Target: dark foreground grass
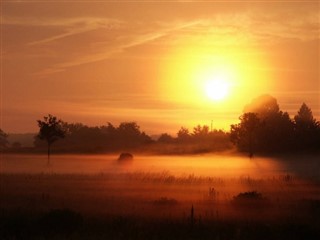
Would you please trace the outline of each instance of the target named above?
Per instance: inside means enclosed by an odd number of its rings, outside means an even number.
[[[257,239],[286,239],[290,240],[299,239],[320,239],[320,191],[318,182],[298,178],[291,175],[283,175],[265,178],[252,178],[248,176],[231,178],[209,177],[190,175],[177,177],[164,172],[160,173],[137,172],[131,173],[97,174],[58,174],[52,173],[30,174],[0,174],[0,239],[127,239],[184,239],[214,239],[225,240],[242,239],[246,240]]]
[[[320,239],[319,219],[319,215],[313,217],[313,221],[305,222],[297,219],[293,216],[277,221],[234,220],[230,219],[226,220],[206,220],[185,218],[186,219],[155,218],[151,219],[140,216],[110,216],[106,215],[94,216],[84,216],[76,212],[69,209],[56,209],[40,213],[29,212],[17,209],[13,210],[1,210],[0,221],[0,238],[3,239],[127,239],[184,239],[241,239],[245,240],[256,239],[288,239],[292,240],[297,239]]]

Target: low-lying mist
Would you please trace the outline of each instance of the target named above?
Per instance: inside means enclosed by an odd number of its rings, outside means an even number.
[[[318,234],[320,206],[319,172],[320,166],[317,156],[285,156],[278,158],[256,156],[252,159],[246,156],[227,154],[160,156],[134,155],[134,159],[125,163],[118,161],[118,155],[53,155],[48,167],[46,155],[9,155],[1,155],[0,201],[2,217],[4,224],[0,225],[0,230],[6,231],[8,225],[24,217],[26,223],[38,218],[40,224],[42,217],[54,218],[54,223],[65,221],[65,215],[72,213],[85,219],[87,231],[94,236],[104,233],[109,240],[109,232],[105,233],[108,226],[113,234],[126,232],[128,237],[133,235],[131,231],[139,225],[146,229],[154,228],[160,223],[159,232],[166,231],[168,225],[160,225],[167,222],[181,231],[192,228],[202,234],[205,228],[209,235],[234,231],[244,224],[246,232],[248,226],[255,231],[257,226],[269,226],[270,233],[277,231],[286,233],[287,225],[293,230],[307,225],[307,231],[312,230],[314,234]],[[38,223],[23,225],[24,229],[36,228]],[[252,239],[260,239],[262,232],[254,232]],[[235,232],[233,239],[249,239],[239,238]],[[189,239],[187,238],[172,237],[172,239]],[[96,220],[101,228],[96,229]],[[212,226],[222,226],[219,230]],[[319,239],[311,236],[307,239]],[[62,216],[56,217],[57,212]],[[114,226],[121,226],[115,230]]]
[[[156,173],[165,172],[175,176],[193,175],[198,176],[211,176],[233,178],[235,177],[248,176],[256,178],[263,178],[277,176],[281,174],[289,174],[298,175],[305,177],[319,178],[320,164],[317,160],[317,156],[288,156],[279,158],[265,157],[258,156],[251,158],[241,155],[223,154],[189,155],[177,156],[135,155],[132,162],[121,164],[117,161],[118,155],[53,155],[51,158],[51,164],[47,166],[47,159],[46,155],[16,155],[10,154],[1,156],[1,173],[25,173],[29,174],[40,173],[73,174],[121,173],[140,172]]]

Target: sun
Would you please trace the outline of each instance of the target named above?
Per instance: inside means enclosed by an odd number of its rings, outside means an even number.
[[[220,101],[224,99],[228,96],[230,87],[228,81],[224,77],[220,76],[217,76],[212,79],[208,80],[205,84],[204,89],[206,94],[209,99],[216,101]]]

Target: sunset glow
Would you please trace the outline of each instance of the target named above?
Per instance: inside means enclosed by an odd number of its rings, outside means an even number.
[[[319,81],[319,18],[318,3],[300,2],[288,3],[285,7],[277,3],[256,2],[249,5],[241,2],[146,2],[128,2],[124,4],[115,2],[16,2],[4,1],[2,5],[2,59],[2,90],[1,127],[9,132],[36,132],[35,119],[49,112],[69,122],[81,122],[91,125],[102,125],[109,121],[116,124],[125,121],[137,121],[147,133],[159,134],[159,128],[175,134],[181,125],[189,127],[214,121],[214,128],[230,129],[230,124],[237,122],[245,104],[261,94],[270,94],[277,99],[282,109],[292,115],[296,113],[303,100],[312,108],[315,117],[320,117]]]
[[[104,0],[0,0],[0,239],[54,239],[188,239],[192,240],[219,239],[320,239],[320,10],[320,0]]]
[[[212,80],[207,82],[205,87],[206,93],[209,98],[213,100],[219,101],[223,99],[228,95],[229,89],[229,85],[224,78],[218,77]]]

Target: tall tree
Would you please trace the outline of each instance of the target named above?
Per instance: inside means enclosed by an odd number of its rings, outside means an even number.
[[[313,116],[312,110],[304,103],[303,103],[300,108],[297,114],[297,115],[294,116],[295,123],[297,124],[301,124],[314,125],[316,121]]]
[[[305,149],[319,149],[320,135],[320,124],[313,116],[312,110],[304,103],[303,103],[300,108],[298,112],[294,117],[295,127],[295,137],[298,147]]]
[[[162,133],[164,134],[161,134],[157,141],[161,143],[173,143],[175,140],[171,135],[167,133]]]
[[[181,127],[177,134],[177,140],[180,142],[185,142],[189,140],[190,140],[190,134],[188,128],[184,127]]]
[[[5,148],[6,148],[8,143],[7,139],[8,135],[1,129],[0,130],[0,151],[1,151]]]
[[[259,130],[256,136],[257,140],[257,144],[255,145],[255,149],[264,152],[279,152],[289,150],[292,148],[293,140],[293,123],[288,114],[288,113],[280,111],[280,109],[276,99],[269,95],[262,95],[252,100],[250,104],[246,105],[244,112],[250,112],[255,113],[260,120],[259,126]]]
[[[244,151],[249,153],[250,157],[253,156],[254,151],[255,151],[258,144],[259,139],[258,136],[259,132],[259,128],[261,125],[261,123],[256,113],[244,113],[240,118],[241,123],[237,124],[231,125],[230,137],[232,142],[233,143],[237,146],[239,150]]]
[[[49,115],[44,117],[44,121],[38,120],[37,120],[39,128],[38,138],[47,142],[48,152],[47,150],[48,157],[48,161],[47,163],[49,166],[50,162],[50,155],[51,145],[59,139],[64,138],[66,133],[64,129],[63,128],[63,121],[54,116],[49,114]]]
[[[210,132],[209,130],[209,126],[205,125],[204,126],[198,125],[197,126],[193,128],[193,136],[197,137],[201,137],[208,136]]]

